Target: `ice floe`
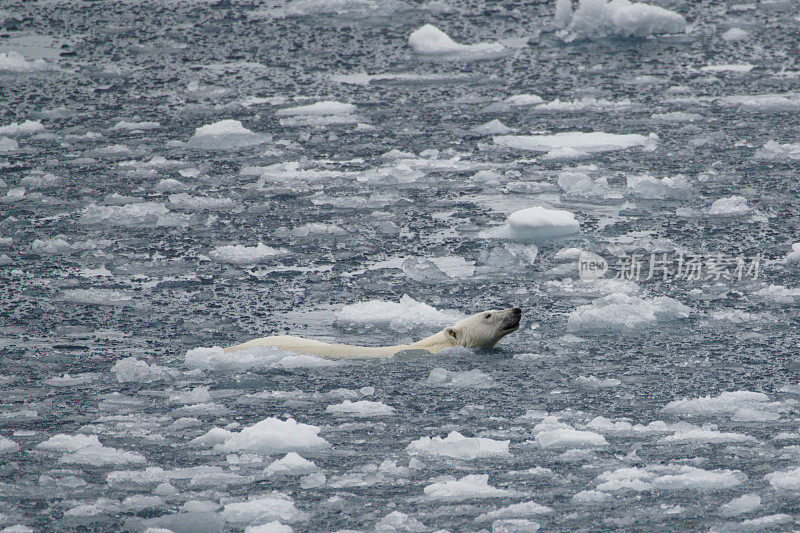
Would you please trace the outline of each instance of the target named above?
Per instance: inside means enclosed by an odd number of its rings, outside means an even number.
[[[250,147],[270,142],[272,139],[272,135],[256,133],[244,127],[240,121],[228,119],[196,128],[195,132],[186,143],[186,147],[204,150],[229,150]]]
[[[471,474],[458,479],[451,476],[443,476],[429,485],[424,487],[423,491],[428,498],[432,500],[439,500],[458,501],[470,499],[495,498],[499,498],[516,495],[514,491],[494,487],[488,484],[488,475]]]
[[[257,263],[268,260],[276,256],[287,253],[286,251],[268,246],[259,242],[256,246],[237,245],[228,245],[218,246],[209,252],[209,257],[216,261],[238,265],[245,265]]]
[[[536,135],[499,135],[492,138],[497,146],[512,149],[542,152],[549,152],[568,149],[581,153],[596,153],[620,150],[636,147],[640,147],[647,150],[654,149],[659,138],[652,133],[647,136],[636,134],[615,134],[600,132],[562,132],[549,135],[542,134]]]
[[[686,20],[682,15],[664,8],[639,2],[631,2],[627,0],[581,0],[578,6],[567,23],[569,12],[564,1],[557,3],[556,26],[565,27],[561,35],[567,42],[579,39],[592,39],[610,36],[633,37],[646,37],[652,35],[682,33],[686,31]]]
[[[450,371],[440,367],[432,369],[427,379],[422,382],[423,385],[437,387],[470,388],[484,389],[493,387],[496,383],[492,377],[477,369],[471,371],[457,372]]]
[[[437,437],[422,437],[411,442],[406,448],[409,453],[433,456],[438,456],[469,460],[491,457],[506,457],[510,456],[508,439],[502,441],[480,437],[466,437],[457,431],[452,431],[445,438]]]
[[[622,293],[614,293],[597,299],[590,304],[579,307],[570,313],[567,322],[567,329],[572,332],[593,333],[612,331],[635,331],[645,327],[652,327],[659,323],[665,323],[687,318],[691,313],[691,309],[678,301],[668,297],[643,298]]]
[[[394,328],[426,326],[446,327],[466,317],[460,313],[450,310],[440,310],[421,302],[415,300],[407,295],[403,295],[399,302],[377,300],[347,305],[337,312],[336,320],[345,323],[368,324],[376,324],[389,323]]]
[[[213,346],[215,347],[200,347],[188,350],[183,361],[189,369],[199,369],[217,371],[254,371],[278,368],[286,369],[307,368],[316,368],[336,365],[338,362],[310,355],[295,353],[268,346],[249,348],[226,353],[223,347]]]
[[[345,400],[341,403],[327,406],[325,412],[340,416],[365,417],[363,418],[389,416],[393,414],[395,410],[394,408],[381,402],[363,400],[357,401]]]
[[[457,43],[444,32],[431,24],[426,24],[411,33],[408,39],[409,46],[418,54],[442,59],[461,60],[478,60],[496,58],[504,55],[509,52],[508,48],[499,42],[485,42],[468,45]]]
[[[317,452],[322,451],[330,447],[329,442],[318,436],[320,428],[312,425],[300,423],[291,418],[284,420],[271,417],[260,421],[253,425],[243,428],[240,432],[218,431],[219,436],[222,440],[214,444],[213,449],[218,452],[226,452],[249,451],[266,455],[280,453],[284,454],[292,451],[299,452]]]

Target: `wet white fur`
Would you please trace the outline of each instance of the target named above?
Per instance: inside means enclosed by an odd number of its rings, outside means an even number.
[[[445,348],[460,346],[470,348],[490,349],[502,338],[511,332],[516,331],[517,327],[512,327],[516,321],[513,309],[491,310],[475,314],[433,335],[411,344],[380,347],[370,347],[331,343],[327,343],[295,336],[271,336],[252,340],[245,343],[226,348],[226,353],[257,347],[276,347],[283,350],[335,359],[368,359],[390,357],[403,350],[425,350],[431,353],[435,353]]]

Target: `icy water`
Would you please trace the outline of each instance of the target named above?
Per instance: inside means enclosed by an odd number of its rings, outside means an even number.
[[[304,1],[286,4],[245,2],[29,2],[0,4],[0,263],[2,299],[0,334],[0,527],[15,531],[244,531],[283,531],[275,521],[299,531],[370,531],[791,530],[798,527],[800,478],[799,266],[798,166],[800,9],[793,1],[658,2],[686,17],[686,33],[638,38],[565,39],[554,32],[552,2],[404,2],[389,0]],[[406,353],[381,361],[336,362],[266,350],[227,358],[218,348],[285,331],[327,341],[374,345],[400,344],[431,334],[461,316],[511,305],[523,308],[522,327],[487,354],[453,349],[434,355]],[[761,258],[759,271],[730,279],[614,280],[613,268],[599,280],[580,281],[574,247],[608,257],[662,252]],[[581,225],[577,234],[525,242],[503,227],[509,213],[536,205],[570,211]],[[506,48],[494,57],[419,56],[408,45],[408,35],[430,22],[461,43],[502,41]],[[501,135],[549,135],[561,132],[636,134],[628,148],[616,137],[597,149],[568,144],[526,151]]]

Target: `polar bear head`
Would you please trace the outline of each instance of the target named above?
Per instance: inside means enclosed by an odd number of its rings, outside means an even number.
[[[454,346],[461,346],[471,348],[490,349],[501,339],[508,334],[516,331],[519,327],[521,316],[521,308],[509,308],[502,310],[491,310],[480,312],[465,319],[450,327],[444,329],[446,340]]]

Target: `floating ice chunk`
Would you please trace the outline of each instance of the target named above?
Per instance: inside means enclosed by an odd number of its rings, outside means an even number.
[[[700,68],[700,71],[705,72],[718,73],[723,72],[746,73],[750,72],[754,67],[754,65],[747,63],[742,64],[723,64],[711,65],[705,66]]]
[[[707,417],[734,416],[740,410],[747,409],[761,411],[775,410],[779,406],[769,402],[769,397],[762,393],[746,391],[734,391],[732,392],[724,392],[715,397],[709,396],[692,399],[680,399],[669,402],[661,411],[673,415],[693,417]]]
[[[800,108],[800,95],[788,93],[786,94],[774,94],[744,95],[728,96],[718,99],[717,102],[723,105],[734,105],[748,111],[757,112],[776,113],[785,112],[797,112]]]
[[[278,249],[259,243],[258,245],[250,247],[243,245],[229,245],[219,246],[215,248],[209,253],[209,257],[217,261],[239,265],[246,265],[261,262],[282,254],[287,252],[282,249]]]
[[[253,497],[246,501],[226,504],[220,515],[226,522],[243,525],[276,520],[289,523],[294,523],[308,520],[308,514],[296,508],[292,499],[285,494],[277,491],[268,495]]]
[[[39,449],[50,451],[67,452],[74,452],[87,447],[98,447],[102,446],[96,435],[79,435],[56,434],[45,441],[35,446]]]
[[[484,522],[508,518],[521,518],[530,517],[550,513],[554,510],[549,507],[541,505],[533,501],[528,501],[511,505],[482,514],[475,518],[474,522]]]
[[[59,463],[74,464],[80,464],[96,466],[109,466],[129,464],[142,464],[146,462],[145,457],[139,453],[120,450],[111,447],[107,447],[102,446],[91,446],[83,447],[71,453],[67,453],[59,459]]]
[[[389,416],[394,414],[394,408],[381,402],[377,402],[364,400],[353,402],[349,400],[344,400],[342,404],[331,405],[327,406],[325,412],[341,416],[365,417],[366,418],[370,417]]]
[[[653,489],[650,481],[656,477],[655,473],[650,472],[643,468],[630,467],[604,472],[597,476],[596,480],[600,482],[597,486],[598,491],[608,492],[625,491],[630,490],[638,492],[647,491]]]
[[[702,120],[703,116],[696,113],[691,113],[676,111],[675,112],[655,113],[649,117],[653,120],[664,122],[683,123],[687,123]]]
[[[116,123],[111,129],[114,130],[126,130],[130,131],[135,130],[148,130],[157,129],[161,127],[160,122],[146,121],[135,122],[131,121],[124,121],[124,120]]]
[[[502,44],[498,42],[485,42],[469,45],[460,44],[452,40],[448,35],[438,28],[430,24],[426,24],[411,33],[408,39],[409,46],[419,55],[432,56],[443,59],[466,60],[476,60],[496,58],[506,54],[509,50]]]
[[[139,360],[134,357],[127,357],[116,362],[111,369],[118,382],[123,383],[131,382],[146,383],[170,379],[175,375],[171,369],[154,364],[150,365],[145,361]]]
[[[573,15],[573,8],[572,6],[573,0],[556,0],[553,24],[555,28],[563,30],[569,25]]]
[[[0,126],[0,135],[6,136],[7,135],[27,135],[41,132],[45,129],[41,122],[42,121],[35,121],[27,120],[21,123],[15,122],[5,126]]]
[[[750,298],[759,301],[776,304],[791,305],[800,301],[800,288],[790,288],[780,285],[769,285],[750,294]]]
[[[352,104],[344,103],[333,101],[322,101],[313,104],[301,106],[279,109],[276,113],[277,116],[321,116],[351,114],[356,111],[356,106]]]
[[[425,437],[412,441],[406,448],[408,453],[447,457],[468,460],[491,457],[506,457],[510,455],[508,448],[510,440],[496,440],[479,437],[465,437],[454,430],[446,438],[436,437]]]
[[[747,201],[744,197],[738,196],[732,196],[730,197],[721,198],[713,202],[708,211],[709,215],[729,217],[746,215],[752,212],[752,208],[747,205]]]
[[[249,484],[254,481],[254,477],[250,476],[245,476],[232,472],[215,472],[211,473],[199,473],[191,478],[190,485],[194,487],[203,486],[217,486],[240,485]]]
[[[662,437],[658,442],[665,444],[701,444],[705,443],[709,444],[730,443],[756,442],[755,438],[751,436],[734,432],[726,432],[708,429],[698,429],[680,430],[672,435]]]
[[[782,513],[778,513],[757,518],[748,519],[722,531],[735,531],[752,532],[764,530],[774,530],[779,526],[792,524],[796,521],[794,515]],[[716,533],[716,530],[711,530]]]
[[[0,137],[0,153],[6,153],[13,152],[19,149],[19,144],[15,140],[8,137]]]
[[[91,288],[93,289],[72,289],[63,291],[61,295],[62,300],[68,302],[91,305],[101,305],[122,306],[131,304],[133,298],[131,293],[109,289]]]
[[[133,511],[140,511],[144,509],[154,509],[162,507],[164,505],[164,501],[160,496],[140,495],[135,495],[124,498],[121,505],[121,510],[126,512]]]
[[[333,224],[319,223],[314,222],[301,225],[291,230],[290,235],[300,238],[303,238],[311,236],[333,236],[344,235],[347,231]]]
[[[800,489],[800,467],[792,470],[775,472],[766,475],[765,478],[775,489],[782,490],[796,490]]]
[[[199,386],[189,391],[185,391],[174,393],[169,395],[168,400],[170,403],[189,404],[193,404],[209,402],[211,401],[211,397],[208,386]]]
[[[748,39],[750,35],[749,32],[737,27],[734,27],[729,29],[722,34],[722,38],[726,41],[731,42],[739,42]]]
[[[603,504],[613,499],[613,495],[597,490],[587,490],[575,494],[571,499],[572,502],[581,505],[586,505]]]
[[[407,532],[426,532],[430,530],[420,521],[406,514],[399,511],[394,511],[381,519],[375,526],[375,532],[380,533]]]
[[[492,533],[532,533],[538,531],[541,527],[539,523],[531,520],[523,519],[501,519],[493,521],[492,526]]]
[[[401,263],[400,267],[409,278],[416,281],[430,283],[445,282],[450,280],[450,277],[441,270],[435,263],[428,259],[419,257],[408,257]]]
[[[194,134],[186,143],[187,147],[196,149],[213,150],[229,150],[254,146],[272,141],[272,135],[256,133],[244,127],[240,121],[234,120],[222,120],[196,129]]]
[[[184,215],[173,214],[164,204],[155,202],[130,203],[122,206],[103,206],[92,204],[86,207],[78,221],[79,223],[88,225],[101,224],[124,226],[179,226],[188,225],[189,219]]]
[[[337,314],[337,320],[343,322],[370,324],[390,323],[394,327],[434,326],[439,327],[445,327],[453,324],[464,318],[463,314],[450,310],[439,310],[421,302],[415,300],[407,295],[403,295],[398,303],[380,300],[373,300],[344,306]]]
[[[148,467],[144,470],[124,470],[109,472],[106,476],[107,483],[111,485],[116,484],[137,484],[144,485],[165,482],[168,478],[167,474],[161,467]]]
[[[635,105],[630,100],[626,99],[616,101],[591,97],[584,97],[579,100],[569,101],[563,101],[559,99],[538,105],[533,109],[537,112],[572,113],[590,110],[598,112],[627,110]]]
[[[7,52],[0,52],[0,71],[23,72],[34,72],[48,69],[49,65],[42,59],[29,60],[19,53],[15,51],[9,51]]]
[[[289,452],[282,458],[274,461],[264,469],[264,473],[267,477],[290,475],[303,475],[319,471],[319,467],[315,463],[304,458],[295,452]]]
[[[500,489],[493,487],[488,484],[488,474],[478,475],[473,474],[457,479],[451,476],[443,476],[437,481],[425,487],[423,490],[429,499],[436,500],[440,500],[459,501],[467,499],[492,498],[501,497],[514,496],[516,492],[505,489]]]
[[[792,251],[788,253],[784,260],[787,263],[791,264],[800,263],[800,243],[793,243],[792,246]]]
[[[578,385],[591,388],[609,388],[621,385],[621,381],[614,378],[598,378],[595,376],[591,375],[589,376],[580,376],[575,380]]]
[[[318,436],[320,428],[312,425],[300,423],[291,418],[284,421],[274,417],[270,417],[244,429],[238,433],[230,433],[223,442],[215,445],[214,450],[220,452],[240,451],[247,450],[263,454],[286,453],[293,451],[300,451],[315,452],[327,449],[331,446],[326,440]]]
[[[1,435],[0,436],[0,456],[4,454],[13,453],[19,451],[20,447],[17,443],[10,439]]]
[[[470,388],[481,389],[490,388],[495,386],[495,382],[492,377],[477,369],[471,371],[457,372],[449,371],[440,367],[431,370],[429,377],[422,383],[423,385],[437,387]]]
[[[169,196],[170,207],[183,210],[190,211],[217,210],[229,210],[237,204],[230,198],[218,198],[202,196],[193,196],[186,193],[176,193]]]
[[[166,192],[173,193],[183,191],[187,189],[187,186],[182,182],[176,179],[170,178],[166,178],[160,180],[154,187],[155,192]]]
[[[20,180],[19,185],[24,187],[29,190],[46,189],[53,188],[61,184],[61,178],[51,173],[34,172]]]
[[[650,199],[687,198],[691,192],[691,187],[685,176],[679,175],[674,177],[666,177],[659,179],[647,174],[641,175],[627,175],[627,186],[629,193],[639,198]]]
[[[754,158],[761,160],[774,161],[779,161],[784,160],[791,161],[800,159],[800,143],[794,143],[780,144],[775,141],[770,140],[760,149],[754,154]]]
[[[566,171],[559,173],[557,182],[564,192],[571,195],[591,197],[598,196],[605,196],[611,193],[606,177],[593,178],[581,172],[576,172]]]
[[[244,533],[293,533],[294,530],[290,526],[283,524],[278,521],[272,521],[264,524],[252,526],[247,526],[244,531]]]
[[[758,494],[750,493],[733,499],[729,502],[719,507],[718,513],[722,516],[727,517],[733,517],[752,512],[759,507],[761,503],[761,499]]]
[[[702,490],[706,491],[727,490],[739,485],[747,479],[746,475],[740,471],[723,469],[710,471],[688,466],[681,466],[677,468],[677,473],[662,475],[652,480],[653,488],[660,490]]]
[[[688,318],[692,309],[669,297],[642,298],[621,293],[614,293],[597,299],[590,304],[579,307],[570,313],[567,322],[567,329],[572,332],[592,333],[608,331],[634,331],[643,327],[652,326],[661,323]]]
[[[494,119],[486,123],[474,127],[469,130],[472,133],[478,135],[501,135],[510,133],[514,131],[513,129],[507,126],[497,119]]]
[[[536,434],[535,439],[538,445],[543,448],[581,448],[588,447],[603,446],[607,444],[606,439],[601,434],[590,431],[582,431],[567,427],[541,431]]]
[[[99,498],[94,503],[86,504],[82,504],[69,509],[63,514],[70,517],[87,517],[105,514],[117,514],[120,510],[120,502],[117,500],[106,498]]]
[[[516,94],[518,95],[513,95],[505,99],[504,102],[509,105],[520,107],[530,106],[534,105],[538,105],[544,103],[544,101],[539,95],[533,94]]]
[[[217,371],[234,371],[261,370],[279,368],[289,369],[298,368],[315,368],[336,365],[338,362],[309,355],[300,355],[271,347],[255,347],[228,353],[223,348],[216,346],[209,348],[201,347],[189,350],[185,356],[185,365],[190,368]]]
[[[538,206],[512,212],[507,220],[509,235],[512,239],[524,241],[533,241],[567,236],[578,232],[579,224],[572,213],[564,210],[550,209]]]
[[[683,16],[673,11],[639,2],[631,2],[627,0],[580,0],[579,7],[573,14],[562,36],[567,41],[600,38],[612,35],[624,37],[646,37],[650,35],[682,33],[686,31],[686,22]]]
[[[658,138],[654,133],[647,136],[636,134],[613,134],[601,132],[562,132],[557,134],[547,135],[498,135],[493,138],[495,144],[501,147],[513,149],[546,152],[562,149],[570,149],[582,152],[594,153],[628,149],[634,147],[641,147],[647,150],[651,150],[655,148]]]

